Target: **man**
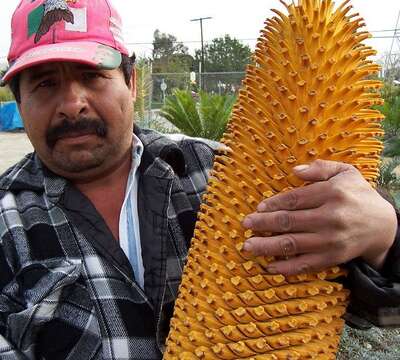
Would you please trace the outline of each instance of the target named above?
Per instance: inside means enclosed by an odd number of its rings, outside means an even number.
[[[155,133],[134,128],[132,105],[135,99],[135,70],[121,39],[120,17],[108,0],[22,0],[12,18],[12,43],[9,55],[10,67],[3,78],[15,95],[24,124],[35,151],[5,173],[0,180],[0,359],[161,359],[170,318],[202,193],[206,188],[207,173],[212,165],[214,150],[202,141],[187,139],[175,142]],[[248,250],[269,255],[293,255],[293,259],[270,264],[269,272],[295,273],[301,271],[313,271],[326,266],[347,262],[350,269],[349,283],[353,290],[355,305],[362,304],[360,312],[396,311],[400,302],[399,279],[399,243],[396,236],[397,223],[394,208],[375,192],[355,169],[345,164],[318,161],[295,169],[296,174],[313,184],[262,202],[256,214],[250,214],[243,222],[244,227],[282,234],[268,238],[253,238],[246,244]],[[377,317],[376,322],[389,321],[392,317]]]

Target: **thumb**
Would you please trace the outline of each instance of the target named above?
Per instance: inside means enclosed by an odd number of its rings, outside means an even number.
[[[354,170],[353,166],[348,164],[339,162],[324,160],[316,160],[311,163],[307,165],[300,165],[293,168],[293,171],[295,175],[304,180],[313,182],[320,181],[324,181],[328,180],[333,177],[342,173]]]

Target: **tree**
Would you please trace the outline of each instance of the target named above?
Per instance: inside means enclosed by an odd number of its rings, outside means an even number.
[[[152,57],[153,57],[153,72],[156,73],[178,72],[189,71],[192,65],[193,59],[188,53],[188,48],[180,42],[178,42],[176,37],[170,34],[162,33],[157,29],[154,33]]]
[[[194,60],[192,56],[188,54],[188,48],[180,42],[178,42],[176,37],[170,34],[162,33],[158,29],[154,32],[153,49],[152,55],[153,57],[153,74],[161,73],[164,75],[158,76],[153,76],[154,85],[153,90],[153,98],[156,103],[162,101],[163,96],[159,86],[164,82],[167,84],[169,92],[176,88],[181,88],[185,89],[189,88],[189,74],[192,64]],[[176,73],[181,74],[188,74],[187,76],[177,76]]]
[[[157,29],[154,33],[153,46],[153,50],[152,55],[154,60],[165,58],[173,55],[180,54],[187,54],[189,49],[180,42],[178,42],[176,37],[170,34],[162,33]]]
[[[205,45],[204,51],[205,63],[203,72],[208,73],[202,76],[202,88],[207,91],[222,94],[233,93],[240,88],[244,75],[245,69],[251,58],[251,51],[249,46],[243,44],[238,40],[227,35],[224,37],[213,39],[211,43]],[[193,70],[198,71],[201,60],[201,50],[196,50],[195,55],[195,60]],[[236,74],[219,74],[226,72],[239,72]]]
[[[232,38],[227,34],[224,37],[212,39],[211,43],[205,45],[204,49],[205,57],[205,66],[204,72],[241,72],[246,70],[246,66],[250,61],[252,52],[249,46],[242,44],[239,40]],[[201,50],[196,50],[195,55],[195,65],[198,69],[198,65],[201,61]]]

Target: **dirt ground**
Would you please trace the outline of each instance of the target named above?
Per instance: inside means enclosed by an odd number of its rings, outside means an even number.
[[[33,148],[24,132],[12,133],[14,132],[0,132],[0,174],[2,173],[11,166],[20,160],[24,155],[33,151]]]

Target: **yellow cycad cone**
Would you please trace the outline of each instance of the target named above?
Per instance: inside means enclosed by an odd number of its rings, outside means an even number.
[[[359,31],[363,20],[351,14],[347,1],[336,8],[331,0],[299,0],[298,4],[285,5],[289,15],[276,11],[277,16],[267,20],[256,48],[253,65],[249,66],[233,115],[222,141],[230,150],[217,157],[195,230],[171,324],[164,359],[334,359],[343,326],[343,317],[349,293],[340,284],[331,281],[346,274],[339,266],[316,274],[307,274],[295,276],[269,275],[263,270],[272,258],[256,257],[242,250],[243,242],[254,234],[240,226],[244,215],[254,212],[261,199],[304,184],[291,173],[294,166],[318,159],[325,159],[351,163],[359,169],[368,181],[374,182],[378,174],[379,156],[383,145],[375,137],[382,135],[380,122],[384,116],[370,106],[383,103],[376,89],[381,87],[380,82],[368,78],[380,69],[366,58],[376,52],[362,43],[370,34]]]

